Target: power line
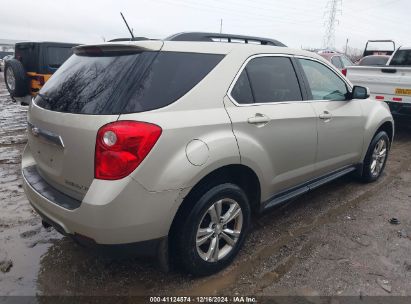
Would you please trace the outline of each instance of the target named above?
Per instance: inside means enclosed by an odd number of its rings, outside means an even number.
[[[325,24],[325,33],[324,37],[323,46],[325,48],[334,49],[335,45],[335,31],[336,23],[338,23],[337,14],[337,13],[341,13],[341,10],[342,0],[329,0],[329,1],[326,8],[325,17],[326,17]]]

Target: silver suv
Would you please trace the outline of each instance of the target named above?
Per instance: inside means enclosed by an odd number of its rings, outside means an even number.
[[[75,53],[50,79],[31,103],[28,113],[28,143],[22,156],[22,171],[25,191],[30,202],[41,216],[45,225],[53,225],[57,230],[78,240],[101,244],[126,244],[133,243],[171,257],[187,271],[197,275],[206,275],[219,271],[232,261],[244,243],[250,223],[250,215],[270,208],[350,172],[355,173],[367,182],[376,181],[383,171],[394,133],[393,119],[386,104],[369,99],[367,88],[353,86],[337,69],[316,54],[299,50],[253,43],[178,41],[159,41],[118,42],[75,47]]]

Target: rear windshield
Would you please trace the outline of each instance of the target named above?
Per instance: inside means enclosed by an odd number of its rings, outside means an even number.
[[[392,61],[391,59],[390,65],[401,66],[411,66],[411,50],[398,50],[393,56]]]
[[[117,56],[100,56],[96,57],[75,55],[71,56],[50,79],[41,90],[35,101],[38,106],[53,111],[81,114],[121,114],[147,111],[160,108],[169,105],[184,95],[203,79],[222,59],[224,55],[195,53],[169,52],[142,52],[137,54]]]

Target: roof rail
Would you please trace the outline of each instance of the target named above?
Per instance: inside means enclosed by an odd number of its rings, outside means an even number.
[[[285,45],[277,40],[265,38],[250,36],[239,35],[231,34],[209,33],[205,32],[184,32],[182,33],[178,33],[168,37],[164,40],[173,41],[191,41],[214,42],[229,42],[234,43],[257,44],[265,45],[278,46],[285,47]]]

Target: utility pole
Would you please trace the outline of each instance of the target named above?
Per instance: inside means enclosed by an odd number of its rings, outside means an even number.
[[[347,55],[348,45],[349,41],[348,37],[346,40],[345,51],[345,55]]]
[[[338,21],[337,17],[337,13],[341,13],[342,0],[328,0],[328,2],[325,13],[325,23],[324,21],[325,28],[325,32],[324,36],[323,45],[324,48],[333,49],[335,48],[335,28]]]
[[[223,25],[223,20],[221,17],[220,22],[220,35],[222,33]]]

